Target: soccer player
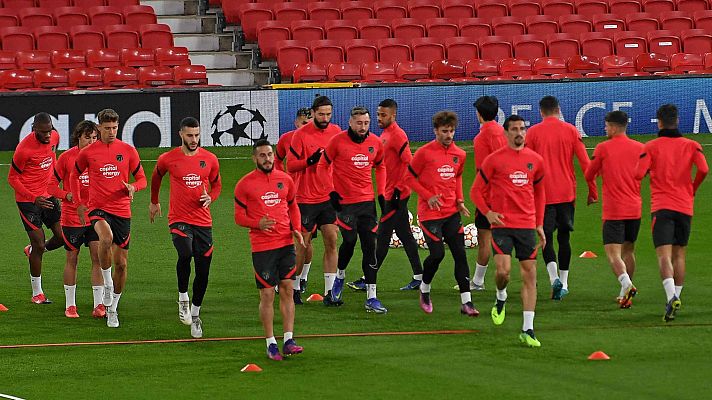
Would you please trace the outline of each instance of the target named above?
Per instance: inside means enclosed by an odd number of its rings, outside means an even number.
[[[545,169],[542,157],[533,151],[524,147],[526,131],[524,119],[516,114],[505,119],[504,126],[508,145],[494,152],[484,161],[471,190],[471,196],[477,207],[486,217],[492,227],[492,243],[496,268],[495,278],[497,289],[496,302],[491,311],[491,316],[495,325],[501,325],[505,318],[505,303],[507,299],[507,287],[510,280],[511,258],[513,248],[519,260],[522,280],[523,327],[518,339],[530,347],[540,347],[542,343],[535,337],[533,324],[537,297],[536,288],[536,271],[537,235],[543,246],[546,240],[543,228],[545,205],[545,190],[542,183]]]
[[[380,268],[388,253],[391,238],[394,230],[402,243],[411,266],[413,274],[412,280],[400,290],[417,290],[421,284],[423,271],[418,249],[418,245],[411,230],[408,212],[408,203],[411,190],[404,182],[402,178],[412,157],[407,135],[396,122],[397,104],[393,99],[385,99],[379,104],[377,112],[378,125],[383,131],[380,137],[384,150],[384,162],[386,170],[386,180],[385,193],[380,193],[378,198],[381,209],[381,216],[377,238],[376,254],[377,262],[376,269]],[[365,276],[356,281],[347,283],[353,290],[366,290]]]
[[[493,152],[507,145],[507,141],[502,127],[496,121],[499,108],[497,98],[493,96],[481,96],[474,104],[480,126],[480,130],[473,140],[476,172],[480,170],[485,159]],[[475,223],[479,244],[475,272],[471,284],[471,289],[479,291],[484,290],[484,280],[491,253],[491,240],[492,236],[490,223],[481,211],[475,209]],[[489,202],[489,193],[484,193],[485,199]]]
[[[303,230],[305,244],[309,245],[317,228],[321,230],[324,246],[324,305],[329,306],[340,306],[340,302],[334,303],[330,292],[332,288],[336,277],[337,263],[337,248],[338,228],[336,224],[336,212],[330,202],[330,193],[334,190],[330,170],[325,176],[323,168],[320,174],[317,170],[317,165],[322,156],[325,147],[333,137],[341,133],[340,127],[330,122],[332,117],[333,107],[331,100],[325,96],[319,96],[314,99],[311,109],[313,118],[311,123],[305,125],[294,132],[290,146],[290,156],[288,168],[291,173],[299,173],[296,197],[302,217],[301,225]],[[306,249],[297,245],[297,265],[304,264],[306,259]]]
[[[43,252],[59,248],[63,243],[60,222],[60,208],[59,201],[48,193],[48,185],[56,158],[55,152],[59,141],[59,135],[53,128],[51,117],[48,113],[41,112],[35,115],[32,125],[32,132],[19,143],[13,155],[12,162],[8,177],[8,182],[15,192],[15,197],[20,216],[31,243],[24,250],[25,254],[29,259],[30,275],[32,290],[32,302],[36,304],[50,304],[42,289],[41,278]],[[42,227],[43,224],[52,230],[53,234],[52,238],[45,242],[45,233]]]
[[[299,180],[299,174],[288,170],[287,162],[286,161],[294,132],[303,126],[312,122],[311,110],[308,108],[301,108],[297,111],[294,123],[295,129],[285,133],[279,138],[275,151],[275,157],[276,159],[275,168],[283,171],[287,171],[297,185]],[[313,255],[313,249],[311,240],[306,249],[304,262],[297,265],[297,277],[294,281],[294,298],[295,304],[302,304],[301,293],[306,292],[309,272]]]
[[[345,279],[345,271],[353,255],[357,239],[360,239],[362,253],[362,268],[367,288],[367,298],[365,305],[367,312],[386,313],[387,309],[377,298],[377,279],[378,265],[376,259],[376,234],[378,226],[371,170],[375,170],[377,190],[380,195],[385,192],[386,170],[383,161],[383,148],[380,139],[369,132],[370,120],[369,112],[364,106],[352,107],[348,130],[332,138],[325,149],[318,171],[325,176],[333,167],[333,175],[338,177],[334,182],[334,190],[330,194],[332,205],[337,213],[337,221],[343,240],[338,252],[338,270],[331,293],[333,303],[342,302],[342,292]]]
[[[91,261],[91,277],[93,297],[93,306],[92,317],[97,318],[102,318],[106,316],[106,308],[109,304],[104,305],[104,287],[98,255],[99,242],[98,237],[89,223],[88,215],[84,214],[84,223],[80,222],[77,212],[77,204],[72,193],[68,189],[70,188],[69,179],[80,151],[97,140],[98,128],[92,121],[82,121],[74,128],[70,141],[73,147],[61,154],[56,163],[54,170],[54,177],[48,190],[54,197],[62,199],[61,229],[66,255],[64,274],[65,306],[65,316],[69,318],[79,318],[76,305],[76,283],[78,256],[82,245],[88,247]],[[85,171],[79,178],[81,183],[80,189],[85,199],[88,195],[89,178]],[[63,181],[63,189],[58,187]]]
[[[420,286],[420,307],[426,313],[432,313],[433,307],[430,296],[431,283],[445,255],[444,242],[447,243],[454,260],[454,274],[459,287],[461,299],[461,313],[471,317],[479,316],[479,312],[472,303],[469,282],[469,269],[465,251],[463,230],[460,213],[469,218],[470,213],[464,204],[464,198],[462,186],[462,176],[467,154],[454,143],[455,130],[458,122],[457,115],[450,111],[440,111],[432,117],[435,139],[417,150],[409,166],[405,178],[410,187],[418,193],[418,219],[426,240],[430,254],[423,262],[423,280]]]
[[[151,181],[151,202],[149,206],[150,223],[162,214],[159,196],[162,179],[165,174],[170,174],[170,188],[168,221],[173,243],[179,256],[176,266],[178,285],[178,316],[183,324],[191,326],[191,335],[195,338],[201,338],[203,334],[200,311],[207,286],[213,251],[211,205],[218,197],[221,191],[221,182],[218,159],[214,154],[200,147],[200,128],[199,121],[192,117],[186,117],[181,121],[179,134],[182,142],[181,146],[159,156]],[[188,294],[192,259],[195,263],[195,277],[193,283],[193,293],[192,308]]]
[[[235,220],[238,225],[250,228],[249,232],[256,283],[260,293],[259,313],[266,337],[268,358],[275,360],[282,360],[274,334],[273,322],[274,314],[273,304],[275,295],[274,286],[279,284],[280,307],[284,332],[283,355],[300,354],[304,349],[293,340],[294,323],[293,280],[296,274],[294,240],[302,247],[304,242],[300,232],[301,218],[299,209],[295,201],[296,190],[293,180],[285,172],[273,169],[274,157],[270,143],[265,139],[256,141],[253,147],[253,160],[257,168],[240,179],[235,188]]]
[[[596,145],[590,164],[585,173],[586,180],[590,182],[595,180],[597,175],[601,175],[603,183],[602,191],[603,209],[603,236],[604,248],[611,267],[620,284],[620,293],[617,300],[620,308],[629,308],[632,304],[632,299],[638,292],[632,281],[636,265],[634,252],[635,244],[640,229],[641,209],[640,180],[636,179],[636,170],[639,157],[643,149],[643,144],[629,138],[626,134],[628,115],[621,111],[608,112],[605,118],[605,130],[609,140]]]
[[[652,235],[658,261],[661,278],[667,301],[663,320],[667,322],[673,320],[681,305],[680,297],[684,282],[686,267],[686,248],[689,240],[694,204],[694,195],[709,171],[700,143],[682,137],[678,127],[678,108],[673,104],[664,104],[657,110],[658,138],[646,143],[639,161],[636,177],[641,180],[649,171],[650,179],[652,226]],[[695,179],[691,180],[692,165],[696,167]]]
[[[100,139],[79,152],[71,177],[70,186],[79,203],[77,210],[80,222],[84,223],[84,214],[88,208],[90,221],[99,238],[99,261],[101,266],[105,293],[113,294],[111,304],[107,311],[107,327],[119,328],[117,307],[127,279],[127,261],[130,238],[131,204],[135,192],[145,189],[147,183],[137,150],[117,138],[119,120],[119,116],[113,109],[104,109],[97,114],[99,125]],[[75,189],[79,186],[79,177],[84,171],[88,171],[89,183],[88,199],[81,196],[81,192]],[[134,183],[129,183],[129,175],[134,176]],[[112,279],[112,262],[115,269]]]
[[[560,300],[569,293],[568,279],[571,256],[570,233],[574,228],[574,219],[576,188],[576,179],[573,167],[573,157],[577,158],[582,172],[586,171],[590,161],[579,132],[574,126],[559,119],[560,109],[558,100],[552,96],[544,96],[539,103],[540,111],[543,121],[531,127],[526,136],[526,146],[543,157],[546,170],[549,174],[544,184],[546,192],[546,208],[543,228],[546,235],[546,245],[543,249],[543,255],[552,288],[552,299]],[[597,201],[597,189],[593,180],[589,185],[588,204]],[[558,253],[558,263],[554,247],[553,234],[557,231]]]

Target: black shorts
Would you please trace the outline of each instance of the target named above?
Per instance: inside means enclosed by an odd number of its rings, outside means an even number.
[[[481,213],[477,208],[475,211],[475,219],[474,223],[476,228],[479,229],[484,229],[489,230],[491,229],[491,225],[485,215]]]
[[[458,241],[462,238],[461,242],[464,248],[464,229],[461,222],[461,218],[458,211],[449,217],[441,219],[422,221],[418,221],[423,232],[425,240],[429,247],[434,242],[439,242],[448,237],[456,237]]]
[[[536,260],[537,254],[537,237],[535,229],[498,228],[497,228],[492,230],[492,246],[495,254],[502,254],[511,255],[513,248],[516,252],[516,258],[521,261],[530,260]]]
[[[336,223],[342,231],[356,231],[358,227],[367,229],[375,233],[378,228],[378,222],[375,203],[374,201],[368,201],[351,204],[344,204],[341,211],[337,212],[337,216]]]
[[[640,227],[641,221],[640,219],[627,219],[625,220],[604,220],[602,230],[604,245],[611,244],[622,244],[625,242],[629,242],[634,243],[637,239]]]
[[[336,212],[329,201],[315,204],[298,204],[302,219],[302,231],[315,233],[316,229],[324,225],[332,224],[336,224]]]
[[[296,257],[294,245],[289,245],[281,248],[270,250],[252,253],[253,266],[255,273],[256,284],[258,289],[269,288],[279,285],[280,280],[295,279],[296,266],[295,268]]]
[[[675,211],[663,209],[652,213],[652,222],[651,226],[654,246],[657,247],[665,245],[687,246],[691,230],[691,216]]]
[[[53,197],[49,197],[48,200],[54,204],[54,208],[50,209],[46,209],[38,207],[32,202],[17,202],[18,207],[21,219],[26,231],[29,232],[41,229],[43,224],[49,228],[60,221],[61,211],[59,200]]]
[[[92,226],[78,227],[69,227],[61,226],[65,250],[70,251],[79,251],[81,246],[83,245],[88,247],[90,242],[98,241],[99,239]]]
[[[89,212],[89,216],[93,228],[97,221],[102,220],[106,221],[109,225],[113,236],[113,243],[124,249],[128,250],[130,241],[130,231],[131,219],[117,216],[99,209],[96,209]]]
[[[188,239],[191,243],[192,249],[194,255],[201,255],[205,257],[211,256],[214,248],[213,244],[212,231],[211,227],[205,227],[193,225],[181,222],[177,222],[170,225],[169,226],[173,241],[184,239]]]
[[[543,227],[544,230],[547,234],[556,230],[563,231],[574,231],[574,226],[575,202],[569,202],[567,203],[547,204],[545,207],[545,213]]]

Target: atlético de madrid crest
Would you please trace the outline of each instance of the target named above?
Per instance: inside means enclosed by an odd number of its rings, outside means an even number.
[[[531,171],[533,170],[533,163],[528,163],[527,166],[528,170]]]
[[[117,154],[116,157],[117,162],[119,162],[123,161],[123,155],[119,154]]]
[[[369,153],[374,153],[374,147],[371,146],[369,147],[368,148]]]
[[[284,186],[282,182],[278,182],[277,184],[277,188],[281,190],[281,188],[282,190]]]
[[[200,166],[200,168],[205,168],[206,166],[206,162],[204,160],[200,160],[199,164]]]
[[[453,163],[458,164],[459,161],[459,157],[455,156],[454,158],[453,156]]]

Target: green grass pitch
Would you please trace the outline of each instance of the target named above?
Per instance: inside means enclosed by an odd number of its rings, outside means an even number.
[[[329,397],[382,399],[409,398],[561,398],[706,398],[709,370],[709,346],[712,335],[712,271],[709,267],[712,217],[712,184],[706,181],[698,192],[689,248],[687,282],[682,296],[683,306],[674,323],[661,322],[665,300],[650,235],[648,182],[644,181],[644,216],[637,248],[638,267],[634,279],[639,291],[631,310],[619,310],[614,300],[620,288],[604,256],[600,232],[600,205],[585,206],[585,185],[579,184],[569,296],[559,303],[548,299],[550,292],[543,260],[538,263],[539,298],[535,326],[542,348],[527,349],[516,339],[521,327],[520,281],[518,268],[513,267],[507,322],[495,328],[488,315],[495,297],[492,262],[486,278],[486,292],[473,292],[473,300],[483,315],[475,319],[460,315],[451,257],[447,255],[433,283],[434,313],[426,316],[418,307],[417,293],[397,290],[410,279],[410,268],[402,248],[391,251],[379,275],[379,297],[390,310],[385,316],[365,313],[363,292],[344,291],[345,306],[329,310],[319,303],[297,306],[295,336],[306,352],[279,363],[266,359],[264,339],[229,341],[0,349],[0,393],[27,399],[162,398],[266,398],[315,399]],[[64,253],[62,249],[44,255],[43,288],[55,304],[43,306],[31,304],[27,262],[21,250],[27,242],[6,176],[11,152],[0,153],[0,219],[4,224],[0,246],[0,302],[10,309],[0,315],[0,346],[16,344],[181,339],[190,339],[190,328],[178,323],[174,248],[170,241],[166,217],[151,225],[148,221],[149,190],[138,193],[133,204],[132,236],[127,285],[119,307],[121,327],[113,330],[91,317],[91,290],[85,249],[80,257],[77,298],[80,319],[65,319],[62,280]],[[238,179],[254,167],[245,148],[215,148],[220,161],[224,186],[222,196],[213,205],[215,249],[208,291],[201,312],[206,338],[262,336],[257,310],[258,294],[255,288],[246,229],[234,225],[232,192]],[[477,330],[469,334],[319,338],[299,338],[307,334],[413,331]],[[315,260],[309,280],[309,293],[321,292],[324,283],[321,268],[322,243],[315,242]],[[140,149],[149,178],[158,155],[167,149]],[[464,180],[466,193],[474,177],[471,144],[462,143],[469,156]],[[349,281],[360,276],[360,258],[358,250],[346,274]],[[598,349],[607,352],[611,361],[587,361],[587,356]],[[264,369],[259,373],[240,373],[241,367],[254,362]],[[583,259],[576,257],[585,250],[593,250],[599,258]],[[168,210],[166,178],[161,196],[164,212]],[[712,144],[711,136],[694,136],[702,143]],[[472,271],[476,250],[467,251]],[[712,147],[704,146],[706,157],[712,162]],[[600,139],[588,138],[585,143],[592,148]],[[276,333],[282,332],[277,311]],[[410,209],[415,212],[415,199],[411,199]]]

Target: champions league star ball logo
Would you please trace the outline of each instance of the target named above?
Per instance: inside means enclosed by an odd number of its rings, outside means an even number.
[[[258,109],[252,110],[243,107],[244,103],[231,106],[227,106],[225,110],[221,111],[215,116],[211,127],[213,131],[211,135],[214,145],[223,145],[221,139],[224,134],[228,134],[232,136],[233,140],[233,145],[237,144],[238,140],[242,138],[251,140],[253,143],[261,139],[266,139],[267,135],[264,130],[266,120]]]

